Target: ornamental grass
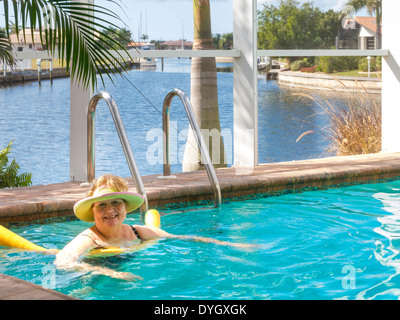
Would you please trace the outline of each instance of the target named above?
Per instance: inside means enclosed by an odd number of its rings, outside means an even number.
[[[308,98],[313,100],[320,106],[322,111],[329,118],[329,124],[323,128],[319,128],[317,131],[324,135],[329,142],[329,146],[326,150],[327,155],[333,155],[340,156],[366,154],[377,153],[381,151],[381,109],[377,104],[375,100],[368,92],[363,85],[355,80],[356,92],[344,92],[331,88],[326,88],[337,93],[345,103],[347,107],[338,106],[336,102],[332,102],[327,93],[323,98],[320,91],[304,88],[304,90],[308,90],[311,94],[303,93],[297,93],[298,96]],[[300,135],[296,142],[306,135],[315,132],[314,130],[309,130]],[[346,91],[350,89],[336,77],[335,80],[339,81]]]

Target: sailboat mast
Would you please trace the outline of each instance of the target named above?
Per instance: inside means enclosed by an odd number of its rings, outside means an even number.
[[[182,45],[182,50],[184,50],[184,29],[183,18],[182,20],[182,43],[181,47]]]

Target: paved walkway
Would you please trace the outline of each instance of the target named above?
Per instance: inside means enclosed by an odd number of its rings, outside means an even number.
[[[400,153],[383,153],[379,154],[329,158],[266,164],[250,169],[226,168],[216,170],[221,189],[223,199],[247,196],[260,193],[267,193],[272,194],[348,185],[395,178],[400,178]],[[65,183],[0,190],[0,224],[7,226],[20,223],[27,223],[62,216],[73,216],[72,208],[75,202],[84,197],[87,187],[83,187],[78,183]],[[196,201],[209,201],[213,199],[213,192],[206,173],[200,170],[199,172],[183,173],[176,174],[176,179],[160,179],[156,176],[144,176],[143,180],[148,198],[150,208],[159,207],[174,203],[184,203]],[[16,280],[9,277],[0,275],[0,299],[7,298],[58,299],[63,297],[57,293],[51,293],[46,289],[41,290],[30,284],[25,284],[20,280]],[[130,190],[136,191],[133,181],[129,177]]]

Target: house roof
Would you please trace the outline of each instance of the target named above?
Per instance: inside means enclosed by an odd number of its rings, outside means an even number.
[[[132,42],[127,45],[129,47],[135,47],[148,46],[155,45],[150,42]]]
[[[181,46],[182,44],[182,40],[176,40],[174,41],[166,41],[161,43],[162,46]],[[193,44],[193,42],[188,41],[184,41],[184,45],[187,46],[192,46]]]
[[[16,33],[10,35],[10,40],[12,44],[17,45],[22,41],[24,40],[24,35],[23,30],[20,30],[18,36],[18,38]],[[25,29],[26,43],[28,44],[32,44],[33,42],[32,43],[31,29]],[[39,44],[41,43],[40,36],[40,32],[36,30],[34,30],[34,42],[35,44]],[[19,42],[18,40],[19,38]]]
[[[376,33],[376,18],[374,17],[355,17],[356,22],[365,28],[374,33]],[[381,24],[380,28],[381,34],[382,32],[382,26]]]

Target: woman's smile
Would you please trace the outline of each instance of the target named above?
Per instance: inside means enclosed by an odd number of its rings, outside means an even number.
[[[117,218],[118,215],[112,215],[110,216],[106,216],[103,218],[108,220]]]

